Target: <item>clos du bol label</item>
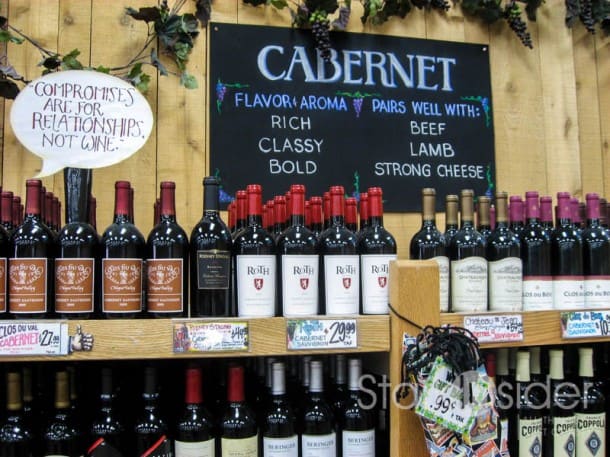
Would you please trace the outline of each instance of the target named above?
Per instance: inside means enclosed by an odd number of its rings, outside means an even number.
[[[229,251],[217,250],[199,250],[197,253],[197,282],[198,289],[229,289],[230,265],[231,255]]]
[[[146,263],[147,265],[147,311],[161,313],[168,312],[179,312],[183,310],[183,259],[148,259]]]
[[[297,435],[286,438],[275,438],[263,437],[263,455],[270,457],[298,457],[298,439]]]
[[[585,306],[588,308],[601,308],[608,307],[610,303],[610,276],[587,276],[585,279]]]
[[[6,294],[6,290],[7,276],[6,272],[7,268],[7,258],[0,258],[0,313],[7,312]]]
[[[605,435],[606,431],[605,420],[605,413],[590,414],[584,413],[576,413],[575,417],[576,421],[576,455],[579,457],[605,457]]]
[[[210,440],[198,442],[186,442],[175,440],[175,453],[174,457],[215,457],[215,439],[210,439]]]
[[[451,303],[452,311],[457,312],[477,312],[487,310],[487,298],[488,277],[487,262],[484,258],[474,256],[459,260],[455,260],[451,262]]]
[[[47,272],[48,264],[46,258],[11,258],[9,261],[9,309],[11,313],[19,314],[38,313],[43,313],[47,311]]]
[[[548,310],[553,309],[553,282],[551,276],[523,276],[523,310],[527,311]]]
[[[273,255],[238,255],[236,260],[237,268],[236,272],[237,278],[238,313],[239,317],[271,317],[275,315],[276,281],[276,257]]]
[[[489,309],[492,311],[520,311],[522,308],[522,262],[520,258],[514,257],[509,257],[495,261],[488,262],[489,287]]]
[[[375,429],[363,431],[353,431],[343,430],[342,435],[343,454],[347,456],[372,457],[375,457]]]
[[[95,279],[93,258],[59,258],[55,260],[55,308],[57,312],[66,313],[93,312],[94,308],[94,287]]]
[[[576,420],[575,416],[570,416],[568,417],[552,417],[552,424],[553,446],[553,457],[574,457],[576,444],[575,442],[576,426]]]
[[[584,308],[585,304],[584,277],[578,276],[553,276],[553,291],[554,309],[565,309]]]
[[[318,281],[319,259],[319,255],[284,255],[281,257],[282,279],[282,290],[283,316],[293,316],[314,315],[318,314]]]
[[[221,457],[258,457],[258,434],[248,438],[235,439],[221,438]]]
[[[397,257],[396,255],[361,255],[361,262],[362,292],[362,309],[364,314],[388,314],[389,290],[389,263]]]
[[[440,312],[449,312],[449,258],[445,256],[438,256],[431,259],[437,262],[439,269],[439,281],[440,303]]]
[[[305,434],[301,435],[302,457],[336,457],[336,436],[334,432],[326,435],[309,435]]]
[[[102,290],[103,294],[102,299],[103,312],[113,313],[132,312],[137,312],[141,311],[142,305],[142,281],[143,261],[140,259],[102,259],[102,268],[103,272],[102,283]]]
[[[540,457],[542,454],[542,433],[543,429],[542,418],[532,419],[523,419],[519,418],[517,422],[517,426],[519,453],[519,457],[525,457],[529,456],[534,457]]]
[[[326,315],[358,314],[359,310],[360,282],[359,255],[328,255],[324,256],[325,282],[325,293]]]

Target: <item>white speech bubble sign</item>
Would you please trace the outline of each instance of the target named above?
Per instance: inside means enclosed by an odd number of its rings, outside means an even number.
[[[68,70],[45,75],[29,83],[18,95],[13,103],[10,115],[10,122],[15,135],[25,148],[43,160],[42,168],[36,178],[48,176],[66,167],[85,168],[101,168],[121,162],[136,153],[146,142],[153,128],[153,115],[149,103],[137,89],[120,78],[89,70]]]

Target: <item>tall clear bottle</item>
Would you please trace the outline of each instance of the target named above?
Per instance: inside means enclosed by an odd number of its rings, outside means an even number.
[[[597,457],[606,455],[606,404],[604,395],[597,386],[594,378],[593,363],[593,351],[591,347],[580,347],[578,351],[579,357],[579,378],[580,400],[576,409],[576,457]]]
[[[583,249],[583,269],[585,280],[585,306],[588,308],[600,308],[607,307],[610,303],[610,234],[601,226],[600,219],[600,215],[599,196],[593,192],[586,195],[586,211],[587,227],[582,231]]]
[[[348,361],[348,398],[339,421],[341,429],[342,443],[341,450],[344,457],[354,456],[369,457],[375,457],[375,426],[373,413],[372,409],[368,409],[363,406],[363,401],[360,389],[360,380],[362,372],[361,360],[350,358]]]

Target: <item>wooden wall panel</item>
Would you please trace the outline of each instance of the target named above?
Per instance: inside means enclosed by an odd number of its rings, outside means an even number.
[[[610,53],[610,39],[607,37],[603,38],[597,35],[595,42],[596,46],[597,78],[598,80],[598,95],[600,114],[601,137],[602,151],[602,159],[604,178],[604,194],[609,201],[610,199],[610,89],[610,60],[607,58]],[[592,104],[596,100],[591,100]]]

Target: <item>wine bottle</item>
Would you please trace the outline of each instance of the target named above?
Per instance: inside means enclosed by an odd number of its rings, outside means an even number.
[[[337,452],[337,443],[335,417],[330,406],[326,401],[323,390],[323,366],[321,361],[315,360],[310,361],[310,382],[309,391],[306,397],[300,416],[300,445],[302,457],[335,456]]]
[[[388,314],[389,292],[389,272],[390,262],[397,258],[397,247],[396,242],[392,234],[384,228],[383,221],[382,191],[381,187],[370,187],[367,192],[369,201],[369,221],[368,226],[361,234],[358,240],[358,252],[360,253],[362,289],[362,299],[360,313],[365,314]]]
[[[53,202],[54,196],[53,192],[48,191],[44,196],[44,205],[45,211],[44,209],[45,218],[43,221],[52,232],[55,232],[53,221],[54,217]]]
[[[12,370],[6,372],[6,412],[0,424],[0,455],[8,457],[34,457],[33,444],[33,433],[28,422],[24,417],[21,390],[21,377],[20,373]]]
[[[279,195],[274,197],[273,203],[274,205],[274,211],[273,234],[276,238],[286,229],[287,211],[286,200],[286,196]],[[304,216],[304,203],[303,205],[303,218]]]
[[[228,220],[226,225],[232,234],[235,230],[236,224],[237,205],[235,200],[234,200],[229,203],[227,210],[228,214]]]
[[[328,191],[323,193],[323,208],[324,226],[324,230],[328,229],[330,227],[331,221],[331,198],[330,191]]]
[[[531,456],[538,456],[542,455],[543,444],[542,440],[543,424],[541,409],[542,400],[538,396],[538,390],[532,387],[530,380],[530,355],[528,351],[518,351],[517,356],[517,371],[516,378],[518,389],[517,416],[517,422],[516,433],[518,437],[518,444],[517,449],[519,457]]]
[[[222,219],[219,212],[219,182],[216,177],[210,176],[203,179],[204,197],[203,217],[193,229],[190,238],[191,252],[190,256],[191,268],[191,317],[218,316],[230,316],[235,315],[231,307],[231,292],[230,288],[231,272],[231,259],[232,239],[228,228]]]
[[[235,237],[233,245],[233,264],[236,277],[236,295],[237,313],[239,317],[273,317],[276,313],[276,245],[272,236],[262,226],[262,189],[260,185],[252,184],[247,186],[248,206],[248,226]]]
[[[229,367],[228,378],[227,404],[220,422],[220,453],[221,457],[254,457],[258,456],[258,429],[257,422],[253,413],[245,400],[244,391],[244,371],[243,367],[233,365]]]
[[[359,232],[358,231],[357,222],[358,218],[357,211],[357,202],[356,198],[352,197],[345,198],[345,225],[347,229],[355,233]]]
[[[608,204],[606,199],[604,198],[600,198],[600,214],[599,221],[600,219],[600,224],[606,231],[608,228]],[[4,216],[2,216],[3,220]]]
[[[450,260],[451,312],[474,312],[487,310],[487,288],[488,284],[487,263],[485,256],[485,242],[480,234],[474,229],[473,216],[473,199],[474,193],[471,189],[461,190],[460,202],[461,206],[461,225],[459,230],[451,239],[448,250]]]
[[[488,376],[493,385],[492,388],[495,393],[495,397],[492,395],[490,399],[497,413],[497,417],[491,417],[492,425],[495,425],[497,429],[495,443],[501,453],[506,453],[508,449],[509,430],[508,425],[509,420],[507,415],[507,411],[500,399],[498,391],[500,387],[497,376],[497,363],[496,354],[492,352],[485,354],[485,368]],[[507,361],[504,357],[504,366],[503,370],[507,373]]]
[[[457,195],[446,195],[445,210],[445,228],[444,235],[446,246],[448,247],[453,237],[457,232],[459,230],[458,225],[458,202],[459,200]]]
[[[570,214],[571,214],[570,218],[575,229],[580,236],[582,229],[582,223],[583,221],[581,217],[581,206],[579,200],[575,197],[570,197]]]
[[[588,308],[600,308],[607,307],[610,302],[610,235],[600,224],[599,196],[593,192],[586,195],[586,211],[587,227],[582,231],[583,249],[583,269],[585,280],[585,306]]]
[[[53,202],[53,229],[57,234],[61,228],[62,227],[61,222],[61,202],[60,202],[58,197],[54,195]]]
[[[336,418],[341,417],[344,410],[348,395],[347,376],[347,362],[345,354],[337,354],[335,357],[335,376],[331,391],[330,392],[330,400],[333,413]]]
[[[263,443],[263,457],[278,457],[282,456],[293,457],[297,457],[298,453],[298,437],[296,430],[294,412],[286,395],[285,380],[285,367],[283,362],[276,362],[272,364],[272,389],[270,398],[265,411],[262,429]],[[294,201],[295,195],[291,190],[291,197]]]
[[[553,212],[552,197],[548,196],[540,196],[540,222],[543,227],[550,235],[554,227],[553,218]]]
[[[188,236],[176,220],[175,201],[175,182],[163,181],[160,185],[160,206],[159,213],[160,221],[151,231],[148,237],[146,248],[147,252],[146,261],[147,282],[146,307],[148,315],[154,317],[182,317],[187,314],[188,298],[188,275],[189,255]]]
[[[82,455],[81,435],[78,426],[73,419],[70,408],[68,375],[67,371],[58,371],[55,375],[55,393],[54,410],[50,419],[46,426],[44,433],[44,451],[43,456],[48,457],[78,457]]]
[[[564,377],[563,362],[563,351],[559,349],[549,349],[550,370],[549,375],[551,392],[550,390],[551,399],[549,423],[549,433],[545,436],[546,440],[545,445],[546,450],[545,455],[556,457],[573,457],[575,453],[576,420],[574,411],[578,401],[578,396],[574,387],[571,383],[565,381]]]
[[[323,230],[323,219],[322,206],[323,202],[321,197],[317,196],[313,196],[310,198],[311,206],[311,226],[310,228],[317,240],[318,239]]]
[[[316,237],[304,224],[304,214],[305,186],[296,184],[291,186],[291,221],[289,227],[278,236],[277,241],[278,263],[280,267],[279,295],[281,302],[281,314],[285,316],[298,316],[315,315],[319,313],[319,290],[318,286],[319,270],[319,257]]]
[[[366,192],[360,193],[359,212],[359,233],[363,231],[368,225],[369,221],[369,214],[368,193]]]
[[[234,238],[241,230],[246,228],[247,224],[247,194],[245,190],[237,190],[235,196],[236,194],[236,224],[235,231],[232,233]]]
[[[58,317],[85,319],[93,316],[100,265],[99,251],[100,247],[98,235],[93,227],[87,222],[89,213],[89,196],[91,187],[92,173],[91,169],[64,168],[64,178],[66,201],[66,224],[60,231],[57,238],[57,258],[55,262],[55,312]]]
[[[520,239],[523,230],[525,225],[524,220],[524,204],[521,196],[510,196],[509,215],[509,219],[510,221],[509,226],[511,231]]]
[[[155,367],[151,366],[146,366],[144,372],[144,389],[142,394],[143,406],[137,417],[134,429],[136,448],[136,455],[139,457],[171,457],[173,454],[173,447],[171,441],[168,436],[168,425],[160,410],[159,401],[159,389],[157,385],[157,372]]]
[[[348,362],[348,398],[346,402],[340,422],[342,441],[342,455],[346,457],[356,455],[364,457],[375,457],[375,431],[374,418],[371,409],[366,409],[363,405],[360,389],[360,381],[362,369],[360,359],[356,359],[350,358]]]
[[[23,318],[44,318],[52,308],[54,275],[55,242],[53,234],[41,220],[40,201],[42,182],[38,180],[26,180],[26,214],[24,220],[13,232],[10,239],[10,250],[8,263],[9,275],[8,279],[9,291],[9,311],[14,317]]]
[[[12,204],[13,206],[13,193],[9,191],[2,191],[0,195],[1,200],[0,205],[0,223],[9,235],[11,234],[14,228],[13,223]]]
[[[97,233],[97,202],[96,198],[91,195],[89,197],[89,205],[88,222],[94,229]]]
[[[522,296],[523,292],[522,279],[522,261],[520,257],[520,242],[508,227],[507,208],[507,192],[497,192],[496,197],[497,220],[495,229],[488,235],[486,245],[486,256],[488,263],[488,272],[489,310],[494,311],[520,311],[522,307]]]
[[[570,195],[566,192],[558,192],[557,197],[557,205],[558,225],[551,234],[552,252],[553,296],[555,309],[561,309],[584,308],[584,281],[582,240],[574,228],[570,218]]]
[[[593,350],[589,347],[581,347],[578,349],[579,357],[579,378],[580,400],[575,412],[576,424],[576,455],[580,457],[586,457],[605,456],[606,416],[605,398],[603,394],[596,385],[593,372]]]
[[[436,191],[432,188],[424,188],[422,191],[422,224],[420,229],[412,238],[410,242],[410,258],[418,260],[431,259],[437,262],[439,270],[439,286],[440,312],[449,312],[449,261],[446,250],[447,250],[444,235],[437,229],[435,208],[436,202]]]
[[[8,276],[7,274],[8,258],[10,254],[10,235],[7,231],[2,223],[0,223],[0,317],[4,317],[7,313],[8,309],[7,298],[7,286]],[[1,219],[1,213],[0,215],[0,221]],[[1,209],[1,202],[0,207]]]
[[[13,196],[13,206],[12,210],[13,214],[12,219],[12,224],[15,229],[23,222],[23,206],[21,202],[21,198],[18,196]],[[26,190],[26,199],[27,197],[27,188]]]
[[[487,196],[479,196],[477,203],[477,222],[476,229],[486,241],[491,232],[492,232],[490,216],[491,202],[491,198]]]

